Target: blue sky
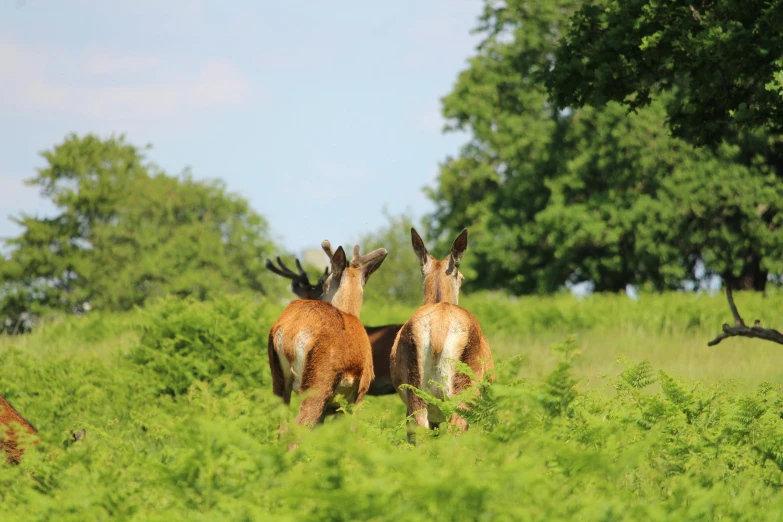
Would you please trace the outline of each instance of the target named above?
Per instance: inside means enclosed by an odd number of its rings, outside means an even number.
[[[481,9],[481,0],[398,0],[384,3],[353,0],[262,1],[136,0],[72,0],[68,2],[8,0],[0,4],[0,115],[0,141],[0,237],[18,234],[19,229],[5,217],[20,212],[48,214],[54,209],[21,182],[44,164],[37,153],[58,143],[70,132],[125,133],[132,143],[154,145],[148,157],[172,174],[190,166],[196,178],[221,178],[269,220],[275,236],[289,252],[315,247],[325,238],[341,243],[384,224],[383,206],[395,215],[409,209],[417,218],[433,208],[420,189],[433,181],[440,161],[456,152],[467,136],[441,134],[440,98],[448,93],[478,41],[470,32]]]

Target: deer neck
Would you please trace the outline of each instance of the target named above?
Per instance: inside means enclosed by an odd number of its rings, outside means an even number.
[[[331,301],[331,304],[344,313],[359,317],[363,300],[363,286],[361,283],[361,275],[357,269],[356,273],[351,269],[346,269],[341,279],[340,286]]]
[[[458,304],[458,293],[450,277],[440,270],[436,270],[427,275],[424,282],[424,305],[440,303]]]

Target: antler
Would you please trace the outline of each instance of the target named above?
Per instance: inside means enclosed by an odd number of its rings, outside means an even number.
[[[324,240],[321,242],[321,246],[324,251],[328,257],[330,261],[334,255],[334,251],[329,240]]]
[[[298,259],[299,258],[295,258],[295,262],[298,272],[298,274],[289,269],[282,261],[280,257],[276,257],[279,268],[274,266],[274,265],[268,258],[266,261],[266,268],[276,274],[290,279],[301,284],[310,286],[309,280]]]
[[[762,328],[758,319],[754,322],[754,327],[748,327],[740,315],[734,301],[731,287],[724,277],[723,284],[726,290],[727,299],[734,319],[734,327],[724,323],[722,326],[723,333],[708,343],[708,347],[716,345],[726,338],[736,336],[741,336],[751,338],[757,338],[774,342],[779,344],[783,344],[783,334],[776,330],[769,328]]]
[[[363,256],[360,255],[360,245],[355,245],[353,249],[353,256],[350,262],[350,267],[358,268],[362,266],[387,253],[386,249],[380,248],[375,250]]]

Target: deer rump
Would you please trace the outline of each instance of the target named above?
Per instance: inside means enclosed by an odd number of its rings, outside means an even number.
[[[415,397],[412,391],[398,388],[402,384],[407,384],[418,388],[438,398],[457,395],[471,385],[470,377],[460,372],[448,359],[457,360],[467,364],[479,380],[493,366],[491,353],[477,320],[470,312],[460,306],[446,303],[438,303],[421,307],[401,329],[391,354],[391,374],[394,385],[404,403],[411,405],[411,400],[419,407],[425,407],[424,401]],[[432,427],[447,420],[436,406],[426,404],[427,425]]]
[[[332,400],[336,394],[342,394],[349,403],[359,403],[367,392],[374,377],[370,342],[364,327],[356,317],[342,312],[329,303],[315,300],[297,300],[290,303],[281,317],[270,330],[268,350],[270,367],[272,371],[273,393],[283,398],[288,404],[292,390],[300,393],[312,391],[319,410],[316,420],[322,420],[324,414],[335,411],[339,405]]]

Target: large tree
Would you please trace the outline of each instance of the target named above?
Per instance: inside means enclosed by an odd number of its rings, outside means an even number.
[[[560,106],[602,105],[613,99],[634,110],[647,105],[661,92],[673,91],[677,95],[667,107],[669,122],[675,134],[703,145],[717,145],[734,127],[749,130],[765,127],[772,132],[783,132],[783,10],[777,2],[765,0],[697,0],[686,2],[659,0],[587,0],[574,14],[555,56],[555,67],[549,83]]]
[[[656,289],[678,288],[697,275],[697,266],[705,264],[708,274],[725,274],[735,288],[763,288],[769,271],[780,272],[782,244],[779,231],[783,188],[767,158],[774,156],[781,143],[763,136],[739,135],[710,152],[669,136],[664,124],[666,100],[661,99],[629,116],[618,103],[560,111],[549,101],[545,84],[559,37],[577,3],[570,0],[542,3],[510,0],[499,6],[487,1],[478,29],[485,37],[449,95],[443,99],[444,113],[453,128],[471,132],[471,139],[456,158],[447,158],[429,195],[437,207],[430,220],[435,235],[445,239],[467,225],[471,230],[471,256],[466,257],[469,285],[481,288],[506,288],[515,293],[552,292],[568,283],[592,282],[597,291],[619,291],[629,284],[646,285]]]
[[[168,176],[146,161],[143,152],[120,137],[103,140],[93,135],[70,135],[62,143],[41,154],[48,164],[27,182],[41,188],[41,194],[52,201],[57,209],[57,216],[47,218],[24,215],[14,219],[23,229],[21,235],[5,242],[11,253],[0,261],[0,316],[13,317],[24,311],[79,310],[85,302],[98,309],[123,310],[142,304],[151,297],[165,294],[192,295],[204,298],[216,292],[250,290],[261,293],[280,290],[280,283],[263,268],[263,260],[275,251],[264,219],[250,209],[246,200],[228,192],[222,183],[215,181],[196,181],[186,174],[178,177]]]

